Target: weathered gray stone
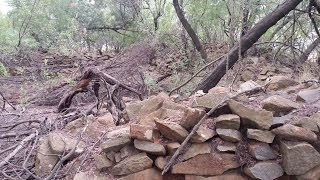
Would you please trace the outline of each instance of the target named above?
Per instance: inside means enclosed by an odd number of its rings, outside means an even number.
[[[232,129],[216,129],[217,134],[224,140],[226,141],[233,142],[239,142],[241,139],[241,133],[239,131]]]
[[[320,94],[320,88],[315,89],[305,90],[300,91],[297,95],[297,101],[303,101],[301,102],[311,103],[316,101],[319,100]]]
[[[281,138],[282,139],[296,141],[303,141],[314,142],[317,140],[317,136],[315,133],[308,129],[303,128],[289,124],[286,124],[282,126],[274,129],[272,131],[276,136]]]
[[[179,163],[174,165],[172,168],[172,173],[175,174],[180,174],[203,175],[207,176],[214,175],[219,175],[226,171],[230,169],[234,169],[240,166],[238,162],[236,160],[235,155],[224,153],[216,153],[212,154],[201,154],[194,157],[184,162]]]
[[[109,151],[113,151],[117,152],[118,151],[123,147],[131,143],[131,139],[128,137],[121,137],[117,138],[111,139],[105,141],[105,142],[101,144],[101,148],[104,152],[108,153]]]
[[[313,168],[320,165],[320,155],[313,147],[313,146],[308,143],[304,142],[300,142],[282,141],[280,146],[280,150],[283,158],[283,160],[282,164],[285,171],[288,175],[302,175],[306,173]]]
[[[108,178],[93,171],[87,171],[85,172],[80,172],[75,175],[73,179],[74,180],[104,180],[108,179]]]
[[[262,129],[268,129],[271,127],[273,120],[273,113],[265,110],[261,110],[254,108],[248,107],[244,105],[243,104],[233,100],[229,100],[228,103],[228,105],[232,112],[240,116],[242,120],[243,123],[252,127]]]
[[[300,106],[298,104],[288,99],[282,97],[278,95],[274,95],[267,98],[262,101],[262,107],[268,111],[272,111],[273,113],[277,115],[281,113],[285,113],[290,111],[294,109],[296,109]]]
[[[111,173],[114,175],[126,175],[138,172],[152,167],[153,161],[145,154],[147,153],[142,153],[129,157],[126,158],[120,162],[111,169]]]
[[[274,151],[269,145],[270,144],[264,143],[250,143],[249,146],[249,152],[252,156],[258,160],[270,160],[278,158]]]
[[[134,145],[136,149],[146,152],[150,154],[157,155],[164,155],[166,154],[166,150],[164,146],[160,144],[153,143],[148,141],[143,141],[136,139],[134,141]]]
[[[217,117],[215,123],[216,121],[216,128],[229,129],[234,129],[238,130],[240,126],[240,117],[238,115],[230,114],[224,114],[226,115],[221,115]]]
[[[255,179],[267,180],[271,180],[276,179],[280,177],[284,174],[282,167],[276,162],[259,162],[252,167],[246,167],[244,171],[247,175]]]
[[[258,141],[268,143],[272,143],[274,139],[275,135],[272,132],[264,130],[254,129],[248,129],[247,132],[247,136],[249,139],[253,139]]]

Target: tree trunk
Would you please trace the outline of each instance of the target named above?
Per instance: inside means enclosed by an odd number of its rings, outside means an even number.
[[[241,43],[241,54],[245,53],[267,30],[275,24],[292,10],[299,4],[304,0],[286,0],[283,4],[279,5],[273,12],[266,16],[257,23],[253,28],[248,31],[246,35],[243,36],[240,41]],[[203,79],[196,89],[197,90],[203,90],[204,92],[208,92],[208,90],[217,85],[222,77],[225,75],[226,71],[227,56],[222,62],[218,64],[218,65],[209,75],[209,76]],[[233,66],[237,61],[239,57],[238,50],[239,52],[239,44],[236,44],[229,52],[227,55],[229,60],[229,68]]]
[[[306,61],[307,61],[308,58],[312,51],[319,45],[320,41],[320,37],[319,37],[314,41],[313,41],[299,58],[299,60],[302,64],[303,63]]]
[[[191,38],[195,47],[200,54],[202,59],[207,60],[207,55],[202,46],[198,37],[193,29],[186,19],[182,10],[180,7],[178,0],[173,0],[173,5],[175,9],[177,15],[181,23],[187,32],[188,34]]]

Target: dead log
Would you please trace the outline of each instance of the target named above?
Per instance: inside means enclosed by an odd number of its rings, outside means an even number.
[[[120,94],[120,88],[128,90],[137,94],[142,101],[142,94],[137,91],[133,88],[120,82],[113,77],[100,71],[94,71],[90,69],[86,71],[85,70],[84,74],[76,86],[67,91],[61,100],[58,106],[58,112],[62,112],[69,108],[71,104],[72,100],[75,95],[79,93],[88,91],[88,87],[90,82],[94,82],[92,87],[95,95],[97,99],[97,105],[96,103],[97,111],[101,107],[105,98],[107,106],[108,111],[112,114],[115,125],[119,125],[120,120],[122,117],[125,121],[129,121],[128,120],[125,115],[124,108],[125,110],[125,105]],[[99,95],[100,83],[103,84],[107,91],[106,95],[100,98]],[[85,114],[87,115],[91,113],[93,108],[89,108],[91,109]]]
[[[266,16],[262,19],[240,39],[241,45],[241,54],[244,54],[268,29],[274,25],[281,19],[285,16],[298,5],[304,0],[286,0],[283,4],[279,5],[275,10]],[[239,55],[238,50],[239,52],[239,42],[230,50],[228,54],[221,63],[219,63],[207,77],[203,79],[201,83],[197,86],[196,90],[203,90],[204,92],[208,92],[208,90],[217,85],[226,72],[226,67],[227,63],[229,64],[228,68],[231,68],[238,61]]]
[[[311,43],[304,52],[300,55],[299,59],[300,63],[302,63],[306,62],[309,56],[314,49],[319,45],[320,41],[320,37],[319,37]]]

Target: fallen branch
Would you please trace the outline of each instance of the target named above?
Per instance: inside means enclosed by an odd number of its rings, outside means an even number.
[[[11,106],[15,111],[16,109],[5,97],[2,93],[1,91],[0,94],[1,95],[4,102],[2,109],[5,110],[5,105],[6,103]]]
[[[220,107],[224,105],[228,100],[235,98],[240,95],[252,92],[255,92],[263,90],[261,87],[258,87],[248,91],[239,92],[234,95],[230,97],[225,97],[220,103],[213,107],[212,107],[210,111],[204,115],[198,123],[194,126],[192,130],[179,147],[169,161],[164,168],[162,172],[162,175],[164,175],[171,167],[182,150],[184,149],[188,142],[195,133],[199,128],[202,123],[213,113]]]
[[[8,156],[3,159],[4,160],[0,162],[0,168],[8,163],[9,160],[13,157],[21,150],[24,148],[25,144],[32,140],[32,139],[36,137],[36,133],[32,133],[21,141],[14,151],[11,152]]]

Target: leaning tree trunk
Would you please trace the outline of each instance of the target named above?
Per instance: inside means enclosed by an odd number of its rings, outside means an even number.
[[[299,59],[300,63],[302,63],[306,62],[309,56],[314,49],[319,45],[320,41],[320,37],[317,38],[317,39],[313,41],[303,53],[303,54],[300,55]]]
[[[202,59],[207,60],[207,55],[202,46],[198,37],[193,29],[186,19],[182,10],[180,7],[178,0],[173,0],[173,5],[175,9],[177,15],[181,23],[187,32],[188,34],[191,38],[195,47],[200,54]]]
[[[279,5],[273,12],[266,16],[262,19],[240,39],[241,45],[241,54],[245,53],[268,29],[274,25],[304,0],[286,0],[283,4]],[[226,72],[227,58],[229,64],[229,68],[233,66],[237,61],[239,57],[239,44],[236,44],[229,52],[222,62],[218,64],[218,66],[210,73],[208,77],[204,78],[200,83],[196,89],[197,90],[202,90],[206,92],[213,87],[217,85]]]

